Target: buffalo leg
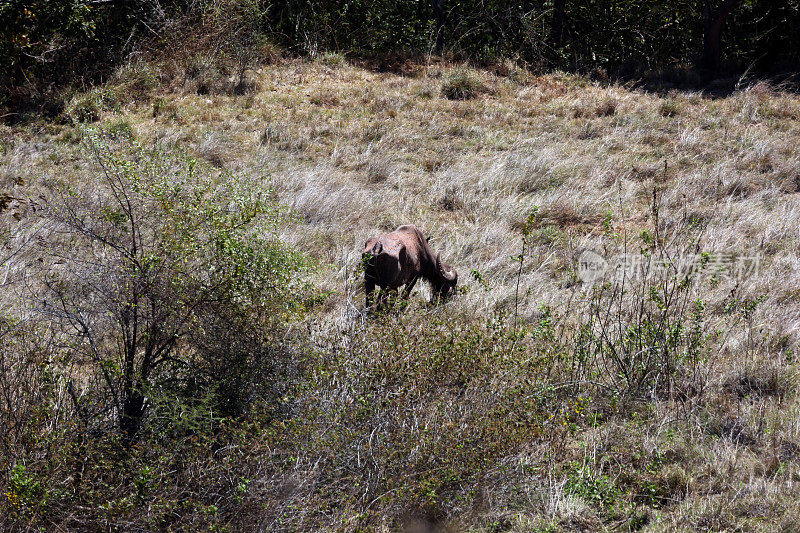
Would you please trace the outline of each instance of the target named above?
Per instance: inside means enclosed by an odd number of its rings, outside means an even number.
[[[366,278],[364,283],[365,291],[365,305],[368,310],[372,307],[372,301],[373,293],[375,289],[375,283],[373,279]]]
[[[386,296],[387,308],[392,309],[396,307],[398,300],[398,289],[386,289]]]
[[[377,299],[377,310],[380,311],[387,307],[387,303],[389,292],[387,288],[380,288]]]
[[[409,298],[410,294],[419,278],[419,276],[416,276],[408,283],[405,286],[402,294],[402,298],[406,300]]]

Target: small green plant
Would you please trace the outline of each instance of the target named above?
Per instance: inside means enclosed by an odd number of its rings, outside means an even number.
[[[490,289],[489,288],[489,284],[482,273],[476,269],[470,269],[470,277],[480,285],[486,290]]]
[[[46,508],[50,500],[50,495],[41,482],[36,476],[28,471],[25,465],[21,463],[16,463],[12,469],[9,481],[9,488],[5,495],[12,510],[23,516],[29,516],[37,514]]]
[[[611,506],[619,496],[621,492],[612,478],[603,473],[597,472],[589,465],[573,465],[573,470],[569,473],[568,482],[565,488],[572,494],[578,496],[587,502],[593,504],[600,504],[606,506]]]
[[[520,284],[525,260],[531,244],[530,239],[531,234],[534,230],[537,221],[539,210],[539,206],[534,206],[529,212],[525,220],[522,224],[522,233],[523,235],[522,246],[519,254],[511,257],[512,261],[518,262],[519,265],[516,277],[514,303],[514,329],[516,330],[518,319],[520,296]]]
[[[134,480],[135,496],[138,502],[143,502],[148,496],[150,488],[150,485],[154,477],[154,469],[149,466],[143,466]]]

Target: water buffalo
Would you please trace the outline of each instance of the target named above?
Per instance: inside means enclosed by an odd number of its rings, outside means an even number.
[[[372,294],[377,284],[381,290],[378,301],[378,307],[382,305],[388,292],[395,292],[404,285],[402,296],[406,300],[420,276],[426,279],[431,283],[433,290],[432,301],[444,299],[453,292],[457,282],[457,273],[454,268],[442,262],[438,254],[434,254],[422,233],[415,225],[401,225],[393,232],[371,238],[366,242],[362,257],[365,269],[366,307],[370,308],[372,304]]]

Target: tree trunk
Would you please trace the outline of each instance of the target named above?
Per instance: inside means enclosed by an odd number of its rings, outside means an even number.
[[[711,4],[711,0],[705,0],[705,5],[704,16],[705,20],[703,53],[701,61],[701,66],[708,71],[715,72],[719,69],[721,54],[721,38],[725,23],[730,14],[740,1],[738,0],[726,0],[717,13],[713,13]]]
[[[444,0],[430,0],[433,8],[436,21],[436,53],[440,55],[442,54],[444,42],[444,35],[446,20],[444,9]]]
[[[134,387],[126,391],[120,419],[120,428],[122,435],[123,443],[129,445],[134,443],[139,430],[144,412],[144,396],[141,391],[141,383],[137,383]]]
[[[563,40],[563,30],[565,15],[565,0],[554,0],[553,12],[551,21],[550,36],[550,43],[554,50],[558,50],[562,46]]]

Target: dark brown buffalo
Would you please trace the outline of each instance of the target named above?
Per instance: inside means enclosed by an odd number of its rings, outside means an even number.
[[[370,308],[372,304],[372,294],[377,284],[381,291],[378,304],[382,305],[388,292],[395,292],[404,285],[402,297],[407,299],[420,276],[431,283],[433,290],[433,301],[445,298],[453,292],[457,282],[457,273],[455,269],[441,261],[438,254],[434,254],[422,233],[415,225],[401,225],[393,232],[371,238],[367,241],[362,255],[365,271],[366,306]]]

